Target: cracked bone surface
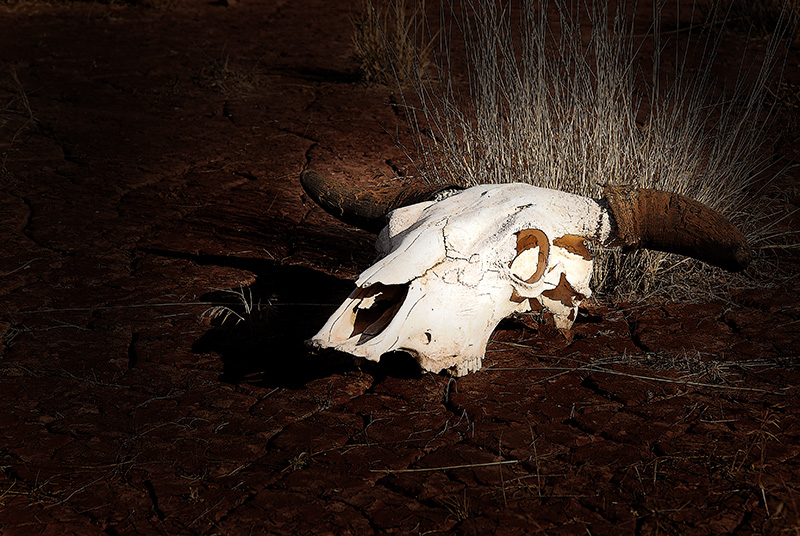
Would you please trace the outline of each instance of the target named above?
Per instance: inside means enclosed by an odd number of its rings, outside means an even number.
[[[544,309],[552,311],[557,327],[570,328],[581,300],[589,296],[592,260],[583,240],[607,241],[612,225],[606,208],[593,199],[525,184],[479,185],[450,195],[441,200],[417,203],[391,211],[376,244],[379,260],[359,276],[354,291],[308,343],[319,348],[332,348],[377,362],[386,353],[398,351],[410,353],[425,371],[438,372],[447,369],[460,376],[479,369],[490,335],[501,320],[513,313]]]

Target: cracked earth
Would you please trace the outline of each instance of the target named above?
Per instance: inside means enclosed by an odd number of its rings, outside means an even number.
[[[303,345],[353,288],[353,278],[373,261],[373,237],[332,220],[303,195],[297,176],[306,167],[363,181],[388,179],[407,164],[394,138],[409,131],[388,103],[397,101],[390,88],[359,83],[351,40],[350,8],[335,2],[177,2],[169,9],[84,3],[23,2],[0,6],[0,185],[0,398],[0,534],[505,534],[792,534],[800,530],[800,399],[798,361],[800,310],[796,278],[776,288],[738,291],[711,302],[588,303],[568,339],[552,327],[523,318],[503,322],[493,336],[481,371],[458,379],[420,373],[402,359],[366,367],[342,355],[311,355]],[[790,209],[800,205],[797,174],[787,179],[783,201]],[[797,49],[787,63],[787,79],[798,84]],[[780,257],[781,266],[798,267],[791,251]]]

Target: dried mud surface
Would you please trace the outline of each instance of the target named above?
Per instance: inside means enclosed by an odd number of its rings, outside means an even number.
[[[241,1],[229,6],[201,2],[164,9],[110,7],[92,3],[0,5],[0,140],[3,144],[0,205],[0,534],[250,534],[792,534],[800,530],[800,397],[797,363],[800,317],[797,285],[735,294],[719,302],[589,306],[568,340],[551,329],[507,320],[494,334],[482,371],[460,379],[418,374],[404,362],[361,368],[342,356],[309,356],[302,345],[353,286],[352,278],[372,261],[372,236],[334,222],[302,194],[297,175],[306,167],[370,180],[391,175],[405,161],[395,144],[389,88],[363,86],[355,73],[348,8],[335,2]],[[242,314],[237,298],[227,288],[267,305],[238,324],[202,316],[214,303],[226,303]],[[787,185],[786,204],[800,204],[796,182]],[[786,73],[800,80],[796,55]]]

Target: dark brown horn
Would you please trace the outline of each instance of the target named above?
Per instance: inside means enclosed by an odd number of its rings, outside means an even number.
[[[441,190],[458,187],[450,186],[432,185],[420,180],[397,180],[386,182],[376,186],[354,186],[328,177],[324,177],[313,171],[303,171],[300,176],[301,184],[308,195],[327,212],[344,222],[371,232],[378,233],[386,224],[386,214],[396,208],[430,200]]]
[[[702,203],[683,195],[655,190],[623,186],[605,187],[604,196],[614,218],[616,228],[610,245],[622,246],[626,249],[644,248],[685,255],[731,271],[740,271],[747,267],[752,257],[752,251],[742,233],[722,215]]]

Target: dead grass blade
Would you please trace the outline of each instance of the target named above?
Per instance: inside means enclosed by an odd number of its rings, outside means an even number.
[[[461,469],[465,469],[483,467],[489,467],[507,465],[521,463],[521,460],[506,460],[504,461],[469,464],[426,468],[404,469],[371,469],[370,472],[375,473],[395,474],[402,473],[415,473]]]
[[[686,377],[673,377],[634,373],[617,370],[609,367],[613,365],[634,365],[638,361],[644,362],[659,358],[659,356],[649,355],[636,356],[632,355],[625,355],[595,362],[585,362],[569,357],[543,355],[530,353],[530,356],[545,359],[555,359],[572,361],[578,364],[574,366],[554,366],[548,365],[524,367],[484,367],[482,371],[504,372],[521,370],[534,371],[546,371],[557,372],[541,381],[549,381],[563,375],[575,373],[605,374],[630,378],[637,380],[682,385],[689,387],[715,389],[742,392],[749,392],[785,396],[787,392],[775,391],[753,387],[748,387],[719,383],[712,383],[692,380]],[[708,365],[712,372],[712,377],[721,378],[721,372],[719,363],[712,363]],[[503,341],[496,341],[496,343],[518,348],[525,349],[531,348],[525,344]]]

